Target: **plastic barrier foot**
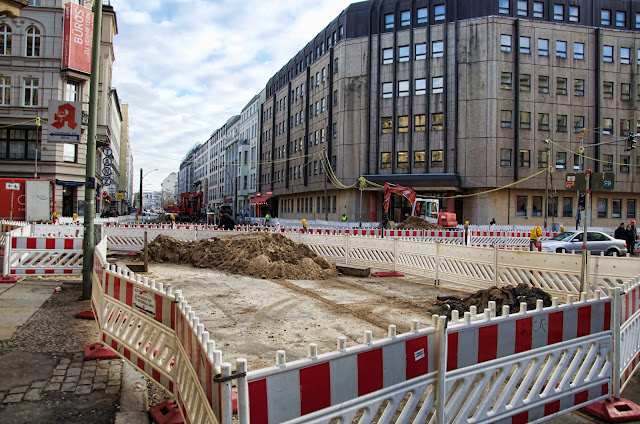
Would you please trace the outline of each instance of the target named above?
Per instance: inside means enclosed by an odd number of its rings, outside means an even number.
[[[154,423],[159,424],[183,424],[184,421],[180,412],[179,406],[175,400],[169,400],[154,406],[149,409],[148,413]]]
[[[91,309],[87,309],[89,310],[82,311],[75,314],[75,318],[91,320],[95,320],[95,316],[93,310]]]
[[[616,400],[611,400],[605,399],[582,408],[581,410],[595,416],[608,422],[612,422],[616,423],[623,422],[628,422],[640,420],[640,406],[639,406],[633,402],[623,398]]]
[[[19,280],[19,278],[15,276],[0,276],[0,283],[17,283]]]
[[[403,277],[404,275],[405,274],[395,271],[381,271],[379,272],[375,272],[371,273],[372,276],[377,277]]]
[[[84,347],[84,361],[92,360],[113,359],[118,359],[119,357],[115,352],[110,349],[106,347],[101,343],[94,343]]]

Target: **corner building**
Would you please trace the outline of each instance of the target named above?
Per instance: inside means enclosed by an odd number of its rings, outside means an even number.
[[[381,185],[387,181],[414,188],[420,195],[441,197],[442,210],[455,211],[459,222],[486,224],[495,217],[499,224],[542,224],[544,206],[549,208],[549,225],[556,220],[569,227],[574,223],[578,201],[577,191],[565,188],[567,173],[589,169],[616,173],[614,191],[592,193],[592,225],[609,226],[637,217],[640,183],[640,159],[636,150],[626,151],[624,141],[595,146],[640,132],[640,77],[640,1],[550,1],[508,0],[404,1],[377,0],[351,4],[269,80],[261,110],[261,140],[258,191],[274,193],[268,201],[273,215],[285,218],[338,219],[344,211],[353,220],[378,221],[382,213],[382,190],[368,188],[361,194],[357,186],[337,188],[329,179],[323,163],[324,151],[338,180],[348,186],[362,176]],[[410,211],[408,203],[393,195],[390,218],[401,222]],[[584,165],[578,156],[579,133],[584,128]],[[512,187],[489,193],[483,192],[529,178]],[[536,174],[550,166],[553,172]]]

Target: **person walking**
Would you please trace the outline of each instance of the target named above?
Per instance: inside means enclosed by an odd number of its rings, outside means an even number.
[[[265,226],[269,226],[270,219],[271,217],[268,211],[265,216]]]
[[[614,231],[614,237],[615,239],[626,240],[627,238],[627,230],[625,227],[625,225],[623,221],[618,228]]]
[[[631,220],[629,228],[627,230],[627,237],[626,239],[628,250],[631,256],[635,254],[635,245],[637,238],[637,230],[635,224],[635,220]]]

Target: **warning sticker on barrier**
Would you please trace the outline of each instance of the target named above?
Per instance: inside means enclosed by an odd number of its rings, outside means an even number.
[[[143,288],[135,287],[134,288],[133,306],[138,309],[149,314],[155,315],[156,305],[155,298],[154,294],[149,292]]]
[[[415,352],[414,353],[414,360],[417,361],[425,357],[425,353],[424,348],[419,350]]]

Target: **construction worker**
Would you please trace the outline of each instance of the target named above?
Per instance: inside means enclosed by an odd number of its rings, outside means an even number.
[[[270,219],[271,217],[268,211],[265,216],[265,226],[268,226],[269,224]]]
[[[175,217],[172,212],[169,216],[169,219],[170,217],[172,227],[175,228]]]
[[[542,235],[542,231],[541,227],[537,226],[536,226],[531,229],[530,236],[530,251],[539,251],[539,239]]]
[[[303,228],[302,229],[302,233],[306,233],[307,231],[307,223],[306,219],[302,219],[301,222]]]
[[[344,214],[343,212],[342,217],[342,222],[348,222],[348,218],[345,212]]]
[[[58,224],[58,216],[56,212],[53,212],[52,216],[53,220],[53,222],[54,224]]]

